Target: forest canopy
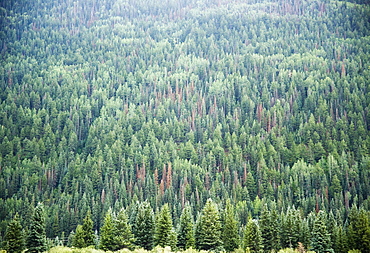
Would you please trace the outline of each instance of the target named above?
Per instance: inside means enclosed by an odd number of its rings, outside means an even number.
[[[20,1],[12,0],[0,2],[0,140],[0,248],[9,248],[9,236],[23,232],[25,248],[34,223],[36,212],[44,227],[43,237],[56,244],[88,246],[83,239],[103,249],[141,246],[148,250],[157,245],[163,246],[231,251],[237,248],[268,251],[301,245],[318,252],[346,252],[351,249],[367,250],[370,242],[370,86],[370,8],[366,0],[339,1],[335,0],[199,0],[139,0],[68,0]],[[112,238],[112,231],[122,231],[121,239]],[[142,231],[152,231],[150,238],[140,237]],[[94,234],[80,234],[84,225]],[[363,239],[356,231],[364,231]]]

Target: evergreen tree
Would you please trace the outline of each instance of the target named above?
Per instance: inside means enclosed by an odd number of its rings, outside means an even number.
[[[204,207],[200,216],[197,221],[195,237],[196,241],[196,248],[200,250],[218,251],[222,249],[221,232],[221,227],[220,216],[218,211],[217,204],[210,199],[208,199]]]
[[[153,248],[154,240],[154,233],[155,225],[154,214],[150,204],[146,201],[139,204],[137,212],[133,226],[133,232],[136,239],[136,240],[135,244],[147,250],[151,250]]]
[[[228,199],[226,203],[226,205],[224,215],[224,220],[222,232],[222,237],[223,241],[224,249],[229,252],[233,251],[239,247],[239,241],[238,226],[233,206],[231,204],[230,200]]]
[[[293,248],[297,247],[299,241],[300,231],[300,223],[301,223],[299,211],[298,211],[294,208],[288,208],[287,213],[282,217],[281,226],[281,237],[280,235],[282,249],[283,248]]]
[[[85,243],[86,247],[89,246],[94,245],[94,241],[95,237],[93,229],[93,222],[91,218],[91,213],[89,210],[83,221],[82,228],[84,232],[83,238]]]
[[[129,224],[127,215],[125,211],[126,210],[122,208],[119,212],[114,222],[115,224],[115,228],[116,232],[115,237],[115,244],[117,245],[117,249],[121,249],[125,248],[132,249],[134,241],[135,241],[131,228],[130,224]]]
[[[99,248],[100,248],[106,251],[109,250],[113,251],[118,249],[118,245],[116,245],[115,237],[117,233],[116,232],[113,221],[113,215],[111,209],[106,213],[104,220],[104,223],[101,229],[100,238],[100,243]]]
[[[160,213],[158,215],[157,221],[155,227],[155,245],[158,245],[162,247],[169,246],[171,233],[173,230],[172,219],[168,204],[167,203],[162,206]]]
[[[272,250],[280,250],[279,236],[278,219],[276,210],[269,211],[265,205],[264,207],[261,214],[261,216],[259,222],[262,237],[262,241],[263,247],[265,252],[269,252]]]
[[[89,210],[83,221],[83,224],[76,227],[76,231],[74,235],[72,240],[72,244],[74,247],[81,248],[87,247],[95,244],[94,241],[95,236],[93,230],[93,223],[91,219],[91,214]]]
[[[260,229],[258,224],[256,220],[250,219],[249,220],[246,226],[244,236],[244,249],[252,253],[262,252],[263,247],[262,242],[262,238]]]
[[[358,211],[354,206],[351,210],[349,217],[349,221],[350,221],[348,229],[348,238],[350,249],[356,249],[362,252],[367,252],[370,248],[370,230],[369,213],[362,208]]]
[[[23,251],[25,247],[24,237],[21,224],[20,225],[19,219],[18,212],[14,217],[12,221],[8,224],[5,235],[4,241],[5,245],[4,248],[9,252],[19,253]]]
[[[40,252],[44,252],[46,249],[46,242],[45,221],[45,217],[43,204],[39,203],[38,204],[34,210],[29,229],[29,234],[27,240],[27,248],[28,248],[27,252],[36,253]]]
[[[326,223],[326,214],[322,211],[320,211],[317,215],[315,220],[313,229],[311,237],[311,246],[312,250],[318,253],[327,252],[333,252],[333,251],[330,246],[331,244],[330,239],[330,235],[327,230]]]
[[[192,215],[191,213],[191,209],[190,205],[187,204],[182,211],[182,213],[180,217],[180,221],[178,233],[178,242],[177,246],[182,250],[195,247],[194,228]]]

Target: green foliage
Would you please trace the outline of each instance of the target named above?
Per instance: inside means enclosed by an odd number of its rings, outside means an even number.
[[[172,217],[170,211],[168,204],[164,204],[166,205],[163,205],[160,211],[156,220],[155,229],[155,245],[157,245],[161,247],[170,246],[174,249],[176,246],[177,241],[176,238],[176,234],[173,233]]]
[[[234,209],[229,199],[226,201],[226,205],[224,213],[224,218],[222,230],[222,237],[223,245],[224,249],[228,252],[232,252],[233,251],[239,247],[239,243],[238,224],[235,215]]]
[[[191,208],[189,204],[187,204],[183,209],[180,218],[180,220],[178,232],[178,241],[177,245],[179,249],[184,250],[191,248],[195,248],[194,226],[194,223]]]
[[[42,252],[46,250],[46,241],[45,220],[45,216],[43,204],[39,203],[38,203],[34,210],[31,220],[29,229],[29,233],[27,239],[27,250],[28,252],[37,253]]]
[[[352,208],[349,216],[348,239],[350,248],[355,250],[359,250],[362,252],[366,252],[369,248],[370,250],[370,231],[369,212],[368,212],[363,209],[357,210],[356,208]]]
[[[114,220],[115,232],[115,244],[117,245],[117,249],[125,249],[123,248],[131,249],[133,248],[133,244],[135,241],[128,219],[125,209],[122,208],[117,215],[116,219]]]
[[[100,248],[107,251],[107,250],[111,250],[113,251],[117,249],[117,247],[115,239],[117,232],[115,228],[113,219],[115,219],[111,216],[113,215],[111,210],[109,210],[106,214],[104,219],[104,223],[101,229],[100,238],[100,243],[99,248]]]
[[[155,223],[153,210],[148,202],[137,203],[138,206],[137,211],[134,222],[133,223],[133,233],[135,237],[136,241],[135,242],[136,245],[143,248],[147,250],[151,250],[153,248],[154,240]]]
[[[24,236],[21,224],[20,223],[18,214],[16,214],[11,222],[8,224],[4,239],[4,243],[6,251],[11,252],[18,253],[22,252],[25,248],[25,243]]]
[[[256,220],[249,219],[249,220],[245,228],[243,244],[246,251],[248,251],[252,253],[256,253],[263,252],[263,248],[262,239],[261,233],[259,225]]]
[[[334,252],[331,248],[330,234],[329,234],[326,226],[326,222],[327,218],[325,212],[321,211],[317,214],[317,215],[315,220],[311,237],[311,249],[316,252],[318,253],[327,252]]]
[[[220,215],[218,209],[217,204],[210,199],[208,199],[197,221],[195,230],[196,248],[199,250],[218,251],[222,248],[221,233],[221,228],[222,230],[220,219]]]
[[[72,241],[72,245],[75,247],[80,248],[84,248],[89,246],[94,245],[94,240],[93,223],[91,219],[91,215],[90,211],[88,211],[83,221],[83,224],[77,226],[76,231],[73,237]]]

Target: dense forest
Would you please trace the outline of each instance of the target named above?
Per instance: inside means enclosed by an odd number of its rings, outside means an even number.
[[[180,249],[192,248],[215,251],[243,249],[252,252],[269,252],[291,247],[322,252],[347,252],[352,249],[370,253],[370,4],[364,0],[105,0],[0,0],[0,248],[11,249],[13,235],[21,240],[14,245],[30,248],[36,243],[31,239],[43,235],[45,246],[28,252],[40,252],[53,244],[83,247],[91,245],[104,250],[141,247],[150,250],[157,245]]]

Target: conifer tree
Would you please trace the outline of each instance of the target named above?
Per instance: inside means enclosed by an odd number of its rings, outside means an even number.
[[[100,239],[100,243],[99,248],[100,248],[106,251],[109,250],[113,251],[117,249],[118,248],[115,242],[115,237],[116,233],[113,221],[113,215],[111,209],[106,213],[104,220],[104,223],[101,229]]]
[[[132,232],[130,224],[129,224],[127,215],[125,211],[126,210],[122,208],[119,212],[114,222],[115,224],[116,233],[115,238],[115,244],[117,245],[117,249],[121,249],[125,248],[132,249],[132,245],[135,240]]]
[[[218,251],[222,249],[221,232],[221,226],[220,217],[217,206],[211,199],[208,199],[197,222],[196,229],[195,237],[196,241],[196,248],[200,250]]]
[[[154,242],[154,231],[155,225],[154,214],[149,202],[146,201],[139,204],[137,212],[133,226],[133,232],[136,239],[136,240],[135,244],[147,250],[151,250],[153,246]]]
[[[246,226],[244,236],[244,249],[252,253],[262,252],[263,247],[262,242],[262,238],[260,229],[258,224],[256,220],[250,219],[249,220]]]
[[[281,223],[281,244],[282,248],[288,248],[288,247],[292,248],[297,247],[299,241],[300,231],[300,221],[301,223],[299,212],[294,208],[289,208],[286,213],[283,217]]]
[[[238,227],[237,221],[235,217],[234,209],[229,199],[228,199],[226,203],[225,211],[224,216],[224,222],[222,231],[222,235],[223,243],[225,250],[229,252],[233,251],[238,248],[239,244],[239,240]]]
[[[182,211],[181,218],[180,216],[180,221],[178,233],[178,242],[177,246],[181,249],[187,249],[192,247],[193,248],[195,247],[194,228],[192,215],[191,213],[191,209],[190,205],[187,204]]]
[[[334,251],[330,248],[331,243],[330,240],[330,235],[327,230],[325,219],[326,219],[326,214],[322,211],[320,211],[317,215],[315,220],[313,229],[311,237],[311,249],[316,252],[319,253],[326,252],[330,252]]]
[[[262,242],[264,249],[265,252],[269,252],[272,250],[276,250],[280,249],[279,236],[278,219],[276,210],[269,211],[265,205],[264,207],[261,214],[261,216],[259,222],[262,238]]]
[[[167,203],[162,206],[160,213],[158,215],[157,221],[155,229],[155,245],[158,245],[162,247],[169,246],[171,231],[173,230],[172,219],[169,208],[169,207]]]
[[[45,221],[45,217],[43,204],[39,203],[38,204],[34,210],[34,212],[32,216],[29,230],[29,234],[27,240],[27,248],[28,248],[27,252],[35,253],[42,252],[46,250],[46,242]]]
[[[89,210],[83,221],[83,224],[76,227],[76,231],[73,237],[72,244],[74,247],[81,248],[87,247],[91,245],[94,245],[94,238],[95,236],[93,230],[93,223],[91,219],[91,214]]]
[[[5,249],[9,252],[19,253],[23,251],[25,246],[24,237],[21,224],[20,225],[18,213],[16,214],[13,219],[8,225],[6,230],[5,237]]]
[[[363,209],[358,210],[354,207],[351,211],[349,218],[350,219],[350,223],[348,229],[348,237],[350,249],[356,249],[361,251],[362,252],[367,252],[370,247],[370,225],[368,213]]]

